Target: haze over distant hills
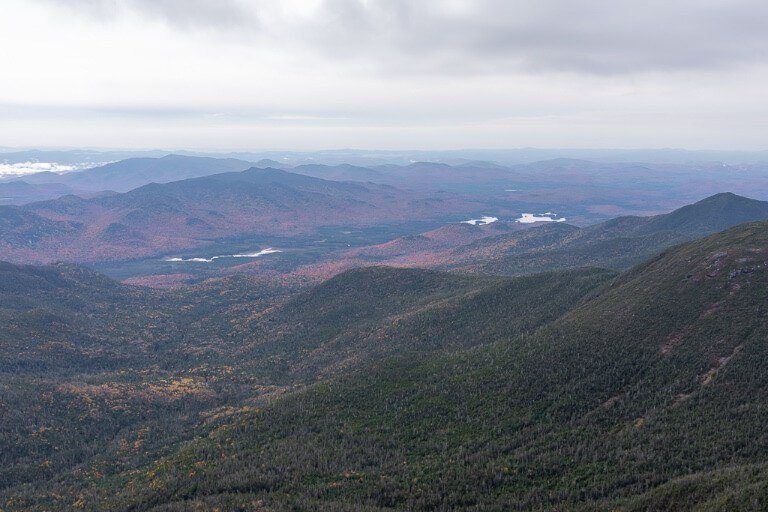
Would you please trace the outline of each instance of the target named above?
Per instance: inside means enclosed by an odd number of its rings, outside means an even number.
[[[72,195],[77,193],[83,195],[88,194],[88,191],[81,191],[74,189],[68,185],[61,183],[50,182],[37,184],[33,184],[25,181],[17,180],[12,181],[0,182],[0,205],[19,205],[37,201],[53,199],[66,195]]]
[[[76,172],[63,174],[55,177],[49,175],[38,177],[34,174],[24,179],[36,183],[52,180],[77,188],[94,191],[107,190],[123,192],[151,183],[163,183],[233,171],[242,171],[252,167],[251,163],[242,160],[201,157],[191,157],[170,154],[159,158],[131,158]]]
[[[630,213],[645,214],[668,210],[724,190],[761,197],[768,196],[768,186],[763,178],[767,164],[748,162],[724,164],[716,161],[689,161],[681,163],[635,161],[631,162],[559,158],[503,165],[490,161],[462,159],[446,162],[420,161],[401,163],[369,163],[362,165],[316,163],[314,156],[302,161],[292,161],[279,156],[279,160],[260,158],[254,166],[278,168],[325,179],[358,181],[392,185],[402,189],[480,195],[504,202],[514,201],[522,208],[567,208],[571,218],[583,224]],[[21,204],[28,198],[50,199],[51,182],[68,186],[78,193],[93,193],[108,190],[123,192],[153,182],[161,183],[224,172],[244,170],[254,165],[243,159],[167,155],[160,158],[142,157],[123,160],[101,166],[63,173],[39,172],[14,178],[42,188],[38,194],[5,195],[6,203]]]
[[[540,191],[557,192],[557,186],[577,185],[573,178],[589,179],[600,188],[630,186],[636,182],[652,186],[661,182],[678,187],[681,182],[692,185],[690,192],[713,193],[726,189],[746,193],[768,165],[766,153],[660,151],[564,150],[511,150],[505,151],[410,152],[332,151],[313,153],[237,153],[221,155],[167,154],[160,152],[28,151],[0,154],[0,162],[16,165],[46,161],[51,165],[63,165],[75,170],[67,173],[42,172],[16,177],[9,175],[4,179],[22,179],[35,184],[51,182],[64,183],[80,190],[107,190],[124,191],[152,182],[165,182],[223,172],[243,170],[252,166],[281,168],[326,179],[368,181],[391,184],[404,188],[442,188],[500,192],[509,189],[525,192]],[[675,158],[663,158],[658,155],[679,155]],[[681,187],[678,194],[687,191]]]
[[[157,158],[171,153],[179,155],[238,159],[253,162],[268,160],[291,166],[306,164],[377,166],[386,164],[403,165],[421,161],[431,161],[452,164],[463,164],[475,162],[493,162],[503,165],[512,165],[560,158],[589,160],[603,162],[692,163],[717,162],[732,164],[768,163],[768,151],[689,150],[676,148],[654,149],[611,149],[543,148],[477,149],[437,150],[386,150],[340,149],[316,151],[288,151],[270,150],[258,151],[206,152],[183,150],[97,150],[63,149],[52,150],[0,148],[0,161],[13,162],[35,161],[74,164],[86,162],[103,163],[133,158]]]

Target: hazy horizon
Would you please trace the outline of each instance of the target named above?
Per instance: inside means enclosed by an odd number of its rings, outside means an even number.
[[[433,148],[425,147],[348,146],[308,147],[304,148],[247,146],[237,147],[226,147],[206,149],[193,146],[135,146],[61,145],[27,144],[29,145],[5,146],[0,145],[0,153],[28,151],[80,151],[111,152],[115,151],[138,152],[196,153],[217,155],[239,153],[267,153],[271,152],[282,153],[292,152],[300,153],[339,152],[381,152],[416,153],[420,152],[437,153],[461,152],[548,151],[592,151],[601,152],[624,151],[631,152],[654,151],[686,152],[699,153],[710,152],[757,153],[768,152],[768,145],[750,148],[720,147],[642,146],[523,146],[475,147],[465,146],[443,147],[437,146]]]

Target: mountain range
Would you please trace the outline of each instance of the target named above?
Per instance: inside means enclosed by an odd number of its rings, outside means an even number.
[[[3,196],[6,204],[16,204],[53,197],[50,193],[52,184],[69,187],[79,195],[111,191],[123,192],[152,183],[163,183],[227,172],[241,171],[251,167],[275,168],[328,180],[370,182],[429,193],[442,192],[483,197],[487,205],[512,203],[523,211],[564,211],[573,223],[584,225],[626,214],[647,215],[669,210],[723,190],[760,197],[768,193],[764,180],[765,164],[748,159],[738,163],[693,158],[689,161],[629,160],[622,158],[610,162],[603,158],[585,159],[573,155],[556,157],[543,153],[535,160],[497,162],[487,158],[448,158],[436,161],[390,158],[338,161],[345,155],[350,156],[355,152],[340,152],[320,158],[262,154],[234,154],[227,157],[195,156],[188,154],[169,154],[159,157],[157,152],[145,152],[126,159],[131,153],[24,152],[20,153],[0,153],[0,159],[15,162],[26,157],[30,163],[50,161],[64,163],[82,158],[73,171],[61,173],[41,172],[3,180],[22,180],[30,186],[46,186],[50,194],[39,193],[37,197],[27,194]],[[105,158],[107,163],[92,167],[97,158]]]
[[[402,237],[380,244],[359,247],[327,255],[324,261],[300,267],[293,272],[294,276],[324,279],[351,268],[375,265],[427,268],[482,275],[517,275],[552,270],[592,266],[615,269],[625,269],[660,252],[665,248],[749,221],[768,220],[768,203],[727,193],[720,193],[669,213],[646,217],[626,216],[581,228],[562,222],[537,222],[529,224],[500,221],[484,224],[453,223],[424,233]],[[269,273],[260,262],[240,265],[232,268],[231,272]]]
[[[562,158],[587,160],[602,162],[697,163],[721,162],[732,164],[768,163],[768,151],[756,151],[687,150],[677,148],[655,149],[620,149],[530,148],[503,149],[417,150],[381,150],[341,149],[317,151],[269,151],[216,153],[193,151],[176,151],[179,155],[240,159],[255,162],[266,160],[282,162],[292,166],[307,164],[324,164],[328,165],[351,164],[368,167],[378,165],[405,165],[418,161],[431,161],[452,164],[483,161],[504,165],[513,165]],[[19,149],[0,147],[0,160],[10,162],[38,161],[43,162],[56,162],[76,164],[86,162],[108,162],[137,157],[162,157],[169,151],[157,150],[99,150],[65,149],[59,150]]]
[[[263,235],[311,233],[319,227],[334,226],[366,226],[419,219],[444,219],[471,214],[483,205],[457,196],[416,194],[381,185],[322,180],[280,170],[251,168],[245,171],[224,173],[161,184],[152,183],[121,194],[107,194],[88,199],[72,196],[20,206],[0,206],[0,259],[19,262],[50,262],[59,260],[89,262],[145,257],[206,245],[217,239],[242,235]]]
[[[729,165],[716,162],[658,163],[617,161],[610,162],[568,158],[557,158],[509,165],[500,165],[486,161],[466,161],[452,164],[430,161],[418,161],[405,165],[384,165],[364,167],[349,165],[301,165],[291,168],[292,172],[334,179],[368,181],[417,190],[442,190],[457,193],[471,193],[516,201],[528,211],[568,210],[568,215],[580,223],[590,223],[628,213],[645,215],[671,209],[723,190],[730,190],[738,194],[763,196],[766,191],[765,168],[762,164]]]

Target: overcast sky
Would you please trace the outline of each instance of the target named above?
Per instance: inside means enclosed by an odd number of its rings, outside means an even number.
[[[0,0],[0,146],[69,146],[222,150],[249,149],[398,148],[420,149],[543,147],[675,147],[728,149],[768,149],[768,3],[764,0],[526,0]]]

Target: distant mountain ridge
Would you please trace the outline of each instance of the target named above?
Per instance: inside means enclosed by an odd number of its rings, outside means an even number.
[[[124,192],[153,182],[164,183],[226,172],[245,170],[253,165],[249,162],[232,158],[195,157],[173,154],[169,154],[158,158],[150,157],[140,157],[130,158],[88,169],[52,176],[48,173],[40,176],[35,174],[27,176],[25,180],[37,183],[46,182],[57,182],[83,190],[96,191],[109,190]]]
[[[582,228],[560,223],[541,223],[532,227],[503,222],[476,227],[463,224],[446,226],[421,235],[397,239],[383,244],[353,249],[332,257],[327,262],[311,265],[298,271],[300,275],[327,277],[346,269],[369,265],[389,265],[438,269],[477,274],[514,275],[587,266],[623,269],[640,262],[670,246],[732,227],[741,223],[768,219],[768,202],[746,198],[732,193],[720,193],[668,213],[649,217],[625,216]]]
[[[725,165],[715,162],[644,163],[640,161],[609,161],[569,157],[541,158],[535,161],[499,163],[487,160],[470,158],[429,158],[428,152],[406,160],[354,160],[355,150],[324,153],[325,158],[297,158],[293,155],[274,153],[255,154],[249,153],[214,156],[181,152],[156,158],[158,152],[150,152],[90,169],[83,169],[61,174],[46,172],[27,175],[25,179],[34,186],[55,183],[70,186],[75,193],[91,193],[109,190],[123,192],[153,182],[161,183],[224,172],[241,171],[254,165],[259,168],[272,167],[325,179],[370,182],[429,193],[448,192],[459,195],[484,197],[486,204],[513,204],[528,211],[567,211],[569,220],[579,226],[625,214],[646,215],[656,213],[722,190],[732,190],[737,193],[765,197],[768,191],[764,176],[766,168],[764,164]],[[112,160],[135,153],[60,152],[31,152],[29,158],[60,158],[68,161],[79,156],[87,160],[82,165],[91,165],[99,154]],[[29,201],[24,197],[11,197],[5,204],[21,204]],[[351,156],[348,162],[339,161],[345,154]],[[32,200],[52,198],[52,193]],[[14,159],[23,158],[23,154],[11,155]]]
[[[0,206],[0,259],[23,262],[80,261],[97,261],[143,257],[164,252],[199,246],[217,238],[248,234],[284,234],[309,233],[321,226],[356,225],[365,226],[416,218],[433,219],[478,210],[479,205],[460,197],[442,195],[438,197],[401,191],[389,186],[324,180],[276,169],[251,168],[244,171],[215,174],[162,184],[148,184],[121,194],[108,194],[89,199],[69,196],[15,208]]]
[[[634,265],[670,246],[684,242],[747,222],[768,219],[768,202],[755,200],[730,193],[720,193],[665,214],[648,217],[621,217],[564,234],[553,243],[523,254],[504,256],[475,264],[470,262],[457,266],[456,270],[467,270],[472,272],[509,274],[592,265],[620,269]]]
[[[666,229],[672,230],[696,237],[723,230],[742,223],[768,218],[768,202],[743,197],[730,192],[726,192],[711,196],[691,205],[682,207],[669,214],[654,217],[649,226],[644,228],[641,233],[647,233],[659,231]]]
[[[0,205],[19,205],[36,201],[53,199],[65,195],[79,193],[83,193],[68,185],[59,183],[48,183],[32,184],[22,180],[8,181],[0,182]]]

